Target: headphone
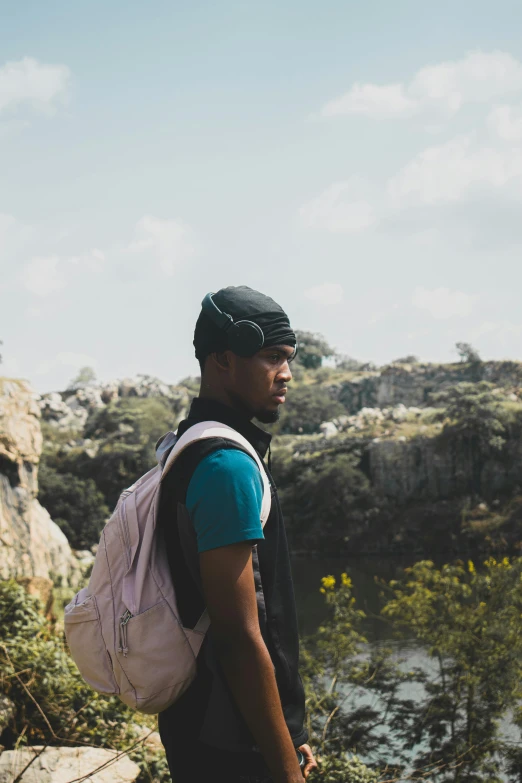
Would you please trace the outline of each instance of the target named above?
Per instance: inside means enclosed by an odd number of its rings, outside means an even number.
[[[232,317],[227,313],[220,310],[213,300],[213,293],[208,293],[202,301],[202,310],[218,328],[222,329],[227,334],[228,342],[228,348],[237,355],[243,357],[251,357],[263,347],[264,343],[264,334],[261,328],[255,323],[249,320],[245,320],[234,322]]]

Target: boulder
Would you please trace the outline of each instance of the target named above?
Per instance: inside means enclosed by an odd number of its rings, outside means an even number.
[[[327,439],[334,437],[338,434],[338,430],[335,424],[331,421],[329,422],[323,422],[319,428],[324,437]]]
[[[15,705],[6,695],[0,694],[0,736],[11,720],[13,719],[15,710]]]
[[[22,776],[21,783],[70,783],[70,781],[81,779],[83,783],[133,783],[138,778],[140,771],[139,766],[126,756],[111,750],[92,747],[49,747],[41,752]],[[33,758],[43,749],[41,747],[26,748],[15,751],[6,751],[0,755],[0,783],[11,783],[27,764]]]
[[[139,724],[132,724],[131,727],[136,738],[143,740],[142,747],[153,753],[163,752],[164,749],[159,732],[155,731],[151,731],[151,729]]]
[[[64,586],[75,586],[80,576],[80,569],[64,534],[37,500],[38,485],[37,472],[42,445],[42,438],[40,426],[40,411],[35,393],[26,382],[2,379],[0,383],[0,579],[32,577],[40,577],[46,580],[50,579]]]
[[[52,426],[62,431],[82,431],[88,416],[88,411],[84,408],[77,406],[73,408],[64,401],[59,393],[53,392],[42,396],[39,401],[39,406],[43,420],[47,422]],[[75,399],[74,396],[69,399]]]

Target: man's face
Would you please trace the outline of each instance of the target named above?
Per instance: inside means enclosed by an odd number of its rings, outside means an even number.
[[[289,362],[294,354],[294,350],[291,346],[281,345],[262,349],[252,357],[245,358],[230,354],[230,367],[228,392],[245,411],[250,417],[254,417],[264,423],[273,423],[278,419],[281,405],[284,404],[288,384],[292,378]]]

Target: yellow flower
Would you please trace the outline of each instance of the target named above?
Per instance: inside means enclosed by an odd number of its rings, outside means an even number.
[[[474,563],[470,560],[468,560],[468,570],[470,574],[474,574],[475,572],[475,568]]]
[[[321,581],[324,589],[327,590],[332,590],[335,586],[336,581],[334,576],[330,575],[327,576],[322,578]]]
[[[352,581],[350,577],[348,577],[347,573],[342,573],[341,576],[341,582],[343,587],[351,588],[352,586]]]

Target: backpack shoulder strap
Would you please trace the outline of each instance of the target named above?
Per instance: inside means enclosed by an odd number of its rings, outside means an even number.
[[[179,455],[191,444],[202,439],[221,438],[235,442],[254,459],[260,471],[263,484],[263,498],[261,512],[261,522],[263,527],[266,522],[270,513],[271,503],[271,494],[270,483],[264,466],[258,454],[248,440],[233,428],[216,421],[204,421],[192,426],[177,440],[168,457],[162,471],[162,481]]]

